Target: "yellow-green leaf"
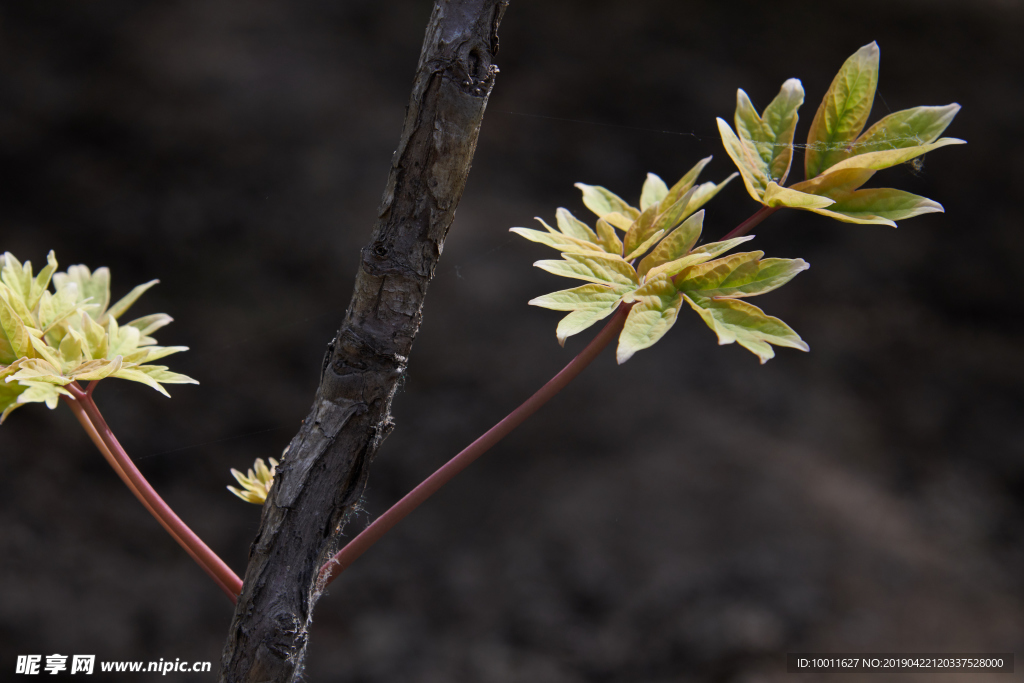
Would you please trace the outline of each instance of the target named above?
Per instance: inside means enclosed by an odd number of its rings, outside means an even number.
[[[850,144],[856,139],[863,129],[871,110],[877,85],[880,52],[876,42],[864,46],[847,59],[834,79],[815,116],[808,135],[805,159],[805,172],[808,179],[817,176],[845,157]]]
[[[682,301],[682,295],[678,293],[669,277],[663,276],[646,283],[631,296],[636,302],[630,310],[618,343],[616,358],[619,364],[624,363],[638,351],[652,346],[675,324]]]
[[[694,186],[698,177],[706,165],[712,160],[712,156],[708,156],[697,163],[676,183],[669,189],[667,194],[661,201],[662,207],[662,211],[666,210],[674,204]]]
[[[104,267],[99,268],[94,272],[84,265],[75,265],[69,267],[66,273],[54,273],[53,278],[55,288],[58,292],[69,282],[77,283],[79,302],[87,300],[92,304],[96,304],[96,308],[90,309],[89,313],[96,321],[103,318],[110,300],[110,273],[108,268]]]
[[[653,268],[646,274],[645,281],[651,281],[662,275],[672,277],[689,267],[698,264],[706,262],[712,258],[711,254],[694,252],[680,258],[664,263]]]
[[[152,281],[139,285],[134,288],[124,297],[111,306],[106,312],[106,316],[112,318],[117,318],[125,312],[135,303],[142,294],[155,285],[159,283],[159,280],[152,280]],[[105,322],[104,318],[102,316],[98,321],[101,325]]]
[[[716,334],[720,345],[736,342],[759,357],[762,364],[774,356],[774,351],[770,345],[782,346],[808,351],[809,347],[792,328],[778,318],[768,316],[758,308],[740,299],[694,299],[683,294],[683,299],[700,315],[704,321]]]
[[[598,245],[580,240],[560,233],[553,233],[523,228],[511,228],[510,231],[531,241],[551,247],[563,252],[602,255],[606,253]]]
[[[641,277],[645,276],[652,268],[680,258],[689,253],[701,235],[704,212],[703,209],[691,216],[662,240],[650,254],[642,260],[637,271]]]
[[[623,231],[627,231],[631,228],[635,221],[635,219],[620,212],[611,212],[613,213],[606,214],[602,217],[606,222]]]
[[[556,328],[556,337],[559,345],[563,347],[567,338],[587,329],[596,323],[612,314],[616,308],[617,303],[604,308],[582,309],[573,311],[560,320]]]
[[[732,249],[741,244],[754,239],[754,234],[722,241],[709,243],[696,248],[692,250],[691,254],[709,254],[710,258],[714,258]]]
[[[635,220],[640,215],[640,211],[623,200],[618,196],[603,187],[577,183],[574,185],[582,191],[584,205],[599,217],[604,217],[611,213],[620,213]]]
[[[764,294],[784,285],[799,273],[810,267],[803,259],[762,258],[762,251],[736,255],[691,267],[675,279],[677,288],[693,298],[712,298],[719,297],[740,298]]]
[[[117,356],[111,360],[99,359],[101,360],[90,360],[80,364],[67,373],[68,376],[76,381],[93,381],[103,379],[118,372],[122,368],[123,360],[120,356]]]
[[[138,382],[146,385],[156,390],[165,396],[170,397],[169,393],[154,379],[139,368],[131,368],[121,367],[118,371],[109,376]]]
[[[139,318],[128,323],[130,325],[139,329],[142,336],[147,336],[159,329],[174,321],[172,317],[166,314],[158,313]]]
[[[603,218],[598,218],[596,225],[596,229],[599,243],[604,251],[611,254],[622,255],[623,245],[614,228],[614,227]]]
[[[850,155],[855,155],[892,149],[918,146],[934,142],[948,126],[961,108],[959,104],[954,103],[946,106],[922,106],[896,112],[886,116],[870,127],[857,140],[852,146]]]
[[[783,188],[774,182],[770,182],[764,194],[764,205],[771,207],[786,207],[802,209],[814,209],[827,207],[834,203],[833,199],[799,191],[791,188]]]
[[[657,175],[652,173],[648,173],[642,189],[640,204],[641,211],[646,210],[649,206],[660,203],[668,193],[669,189],[663,180]]]
[[[184,384],[200,384],[197,380],[182,374],[169,371],[166,366],[141,365],[134,369],[147,375],[159,383]]]
[[[624,295],[634,290],[635,286],[593,284],[587,284],[575,288],[553,292],[529,301],[529,305],[555,310],[567,311],[572,310],[592,310],[603,309],[618,303]]]
[[[629,285],[638,283],[636,272],[630,264],[620,258],[609,256],[600,257],[587,255],[573,254],[563,254],[565,260],[550,260],[538,261],[534,265],[553,274],[591,282]]]
[[[737,91],[737,105],[734,120],[736,127],[735,134],[725,121],[718,119],[718,125],[726,150],[739,169],[749,192],[757,201],[761,201],[768,182],[774,180],[782,184],[788,175],[792,159],[793,139],[798,118],[798,110],[803,101],[804,94],[799,79],[789,79],[783,85],[779,93],[765,110],[763,118],[758,112],[742,89]]]
[[[798,111],[804,100],[804,92],[801,82],[794,78],[784,82],[779,93],[765,109],[762,119],[766,128],[772,135],[771,146],[766,148],[759,147],[762,157],[767,163],[769,177],[782,185],[788,176],[793,156],[793,144],[798,118]]]
[[[664,230],[658,230],[647,238],[645,241],[638,245],[629,253],[623,258],[627,261],[631,261],[647,252],[651,247],[661,239],[665,232]]]
[[[132,363],[149,363],[173,354],[189,350],[189,347],[183,346],[171,346],[167,347],[153,346],[139,347],[136,351],[131,352],[124,356],[125,362]]]
[[[46,404],[51,410],[56,408],[61,395],[72,397],[72,394],[62,387],[48,382],[26,381],[21,384],[26,388],[16,399],[16,404],[21,405],[34,402],[41,402]],[[5,411],[0,421],[14,409],[17,405],[8,407]]]
[[[32,347],[30,339],[34,338],[28,332],[22,320],[11,307],[6,298],[0,295],[0,364],[9,365],[19,358],[29,355]]]
[[[5,381],[25,381],[48,382],[53,384],[66,385],[73,380],[63,376],[58,367],[41,358],[26,358],[21,361],[18,372],[11,376]]]
[[[748,193],[756,201],[761,202],[765,188],[769,181],[766,175],[761,169],[762,162],[756,150],[745,144],[733,131],[729,124],[721,118],[716,118],[717,123],[723,143],[727,153],[738,168]]]
[[[867,153],[851,156],[831,166],[825,173],[829,174],[853,168],[869,169],[877,171],[900,164],[944,146],[958,144],[967,144],[963,140],[952,138],[943,138],[934,142],[923,145]]]
[[[688,216],[702,207],[722,190],[728,184],[740,174],[733,173],[720,183],[716,184],[710,181],[697,186],[687,205],[686,209],[682,216]]]
[[[927,198],[891,188],[872,188],[854,191],[826,209],[814,211],[817,213],[835,218],[843,222],[869,224],[882,224],[896,227],[896,221],[924,214],[944,211],[942,205]]]

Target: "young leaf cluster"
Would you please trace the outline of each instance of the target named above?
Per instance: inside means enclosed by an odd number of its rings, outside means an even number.
[[[844,62],[819,107],[808,132],[804,161],[806,180],[784,188],[792,162],[795,131],[804,94],[800,80],[789,79],[761,115],[743,90],[737,91],[737,105],[734,117],[735,131],[721,117],[717,121],[724,147],[739,170],[748,193],[766,207],[804,209],[848,223],[896,225],[895,221],[931,212],[943,212],[942,206],[930,199],[891,188],[859,189],[878,171],[906,162],[943,146],[965,143],[957,138],[939,138],[960,109],[959,104],[915,107],[888,115],[864,131],[871,110],[878,81],[880,50],[875,42],[861,48]]]
[[[53,410],[61,395],[72,396],[65,386],[76,381],[93,381],[114,377],[143,383],[168,396],[163,384],[198,383],[192,379],[151,362],[187,349],[182,346],[158,347],[152,333],[172,321],[172,317],[161,313],[144,316],[121,326],[117,321],[157,280],[137,286],[123,298],[110,306],[110,273],[106,267],[92,272],[84,265],[70,266],[66,272],[56,272],[58,264],[51,250],[44,268],[34,277],[31,262],[20,263],[10,252],[0,258],[0,423],[18,406],[41,401]],[[48,290],[52,280],[54,291]]]
[[[232,486],[226,486],[230,492],[247,502],[262,505],[266,500],[273,482],[279,462],[273,458],[269,458],[270,467],[268,468],[262,458],[256,458],[254,468],[250,468],[246,474],[242,474],[238,469],[230,469],[231,473],[243,488],[239,489]]]
[[[545,231],[514,227],[510,231],[560,251],[562,259],[536,261],[534,265],[553,274],[584,281],[584,285],[532,299],[529,304],[570,313],[557,324],[556,335],[559,343],[612,314],[619,305],[631,305],[615,354],[620,365],[638,351],[654,345],[675,323],[680,309],[687,304],[715,331],[721,344],[736,342],[756,354],[762,363],[775,356],[771,344],[807,350],[807,346],[789,326],[743,300],[780,287],[809,266],[802,259],[765,259],[762,251],[722,255],[753,237],[744,237],[696,246],[702,233],[704,213],[700,208],[720,191],[736,174],[717,184],[695,182],[710,157],[701,161],[670,189],[660,177],[648,173],[637,208],[603,187],[579,184],[585,206],[598,216],[593,228],[562,207],[556,211],[557,230],[538,218]]]

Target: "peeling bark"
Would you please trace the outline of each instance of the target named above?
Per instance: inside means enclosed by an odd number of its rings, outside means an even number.
[[[342,325],[327,351],[313,406],[279,466],[250,555],[243,586],[222,657],[222,682],[294,681],[301,675],[312,611],[323,587],[316,585],[319,569],[337,550],[339,534],[360,499],[375,452],[393,427],[390,405],[421,321],[423,302],[468,175],[486,104],[498,70],[493,61],[498,48],[497,30],[508,0],[437,0],[427,28],[404,125],[370,243],[363,249],[353,296]]]

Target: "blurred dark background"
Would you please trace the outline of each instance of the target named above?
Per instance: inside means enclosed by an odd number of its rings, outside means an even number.
[[[839,224],[811,214],[782,212],[761,226],[756,244],[773,256],[805,257],[813,268],[758,304],[789,322],[812,347],[809,355],[786,349],[764,367],[738,346],[717,347],[713,333],[688,311],[664,341],[618,368],[609,352],[543,411],[404,523],[337,582],[315,612],[307,674],[310,681],[664,682],[800,680],[783,672],[790,651],[1017,651],[1024,640],[1024,396],[1021,193],[1024,189],[1023,5],[1017,0],[728,3],[657,0],[513,2],[501,27],[500,77],[489,105],[472,173],[431,291],[404,390],[393,405],[397,426],[374,465],[359,528],[519,403],[584,345],[589,333],[559,348],[553,335],[558,314],[526,306],[527,299],[567,284],[529,266],[550,252],[507,233],[563,206],[586,216],[573,181],[602,184],[635,200],[648,170],[674,181],[700,158],[715,154],[704,178],[720,180],[733,171],[717,137],[714,116],[731,119],[738,86],[762,109],[788,77],[800,77],[807,92],[798,141],[842,60],[873,39],[883,54],[875,115],[923,104],[963,104],[948,134],[970,142],[875,176],[872,186],[893,186],[937,199],[947,210],[889,227]],[[103,382],[96,399],[128,451],[170,504],[241,573],[260,512],[227,493],[228,471],[280,453],[310,406],[324,350],[348,305],[359,249],[368,238],[402,121],[430,1],[300,0],[57,0],[0,4],[0,247],[39,266],[52,247],[61,263],[111,267],[116,298],[141,281],[162,279],[131,313],[168,312],[178,320],[157,338],[193,349],[168,361],[203,384],[171,388],[173,400],[129,382]],[[218,660],[232,611],[228,602],[126,491],[66,410],[32,406],[16,411],[0,430],[0,680],[13,677],[15,654],[94,653],[102,660]],[[709,206],[706,236],[721,236],[756,209],[737,180]]]

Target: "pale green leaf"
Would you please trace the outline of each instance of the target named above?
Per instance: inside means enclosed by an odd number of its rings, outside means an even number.
[[[19,397],[28,387],[17,382],[7,382],[6,379],[14,374],[19,370],[21,361],[19,360],[8,366],[0,366],[0,425],[11,412],[22,404],[18,401]]]
[[[777,318],[768,316],[758,308],[740,299],[703,299],[695,300],[683,294],[684,299],[716,334],[720,344],[738,343],[758,356],[762,364],[774,356],[774,351],[770,345],[782,346],[808,351],[810,347],[785,323]]]
[[[142,383],[156,390],[165,396],[170,397],[169,393],[153,378],[139,368],[131,368],[121,367],[118,371],[109,376]]]
[[[4,252],[3,257],[3,264],[0,270],[0,281],[8,288],[10,295],[7,302],[17,311],[19,303],[22,309],[28,310],[32,308],[28,303],[31,293],[33,282],[31,262],[27,261],[23,264],[10,252]]]
[[[533,265],[553,274],[591,282],[630,285],[638,283],[636,272],[630,264],[620,258],[609,256],[601,257],[573,254],[563,254],[565,260],[550,260],[538,261]]]
[[[27,381],[23,383],[25,390],[17,397],[17,404],[21,405],[36,402],[41,402],[46,404],[51,410],[56,408],[61,395],[72,397],[71,393],[62,387],[57,385],[45,382]],[[14,407],[10,407],[4,411],[4,418]]]
[[[944,211],[942,205],[927,198],[890,188],[872,188],[853,192],[825,210],[817,210],[816,213],[832,217],[844,222],[884,224],[896,227],[895,221],[924,214]]]
[[[720,183],[706,182],[694,188],[694,193],[688,202],[687,207],[683,215],[688,216],[702,207],[722,190],[728,184],[740,174],[733,173]]]
[[[579,240],[592,243],[597,243],[597,235],[588,225],[577,219],[565,208],[559,208],[556,212],[556,221],[560,231],[564,234]]]
[[[102,267],[93,272],[84,265],[75,265],[68,268],[67,273],[55,273],[53,277],[54,286],[58,292],[69,282],[75,282],[78,286],[79,303],[86,300],[98,306],[88,312],[96,320],[103,319],[110,300],[110,273],[108,268]]]
[[[563,347],[567,338],[587,329],[601,320],[606,318],[615,311],[617,303],[604,308],[582,309],[573,311],[561,319],[556,329],[556,337],[559,344]]]
[[[701,160],[696,164],[676,183],[671,187],[666,195],[661,201],[663,211],[670,207],[674,204],[694,186],[698,177],[707,164],[712,160],[711,155]]]
[[[636,220],[620,212],[612,212],[601,217],[609,224],[625,232],[629,230]]]
[[[736,165],[739,171],[749,195],[756,201],[761,202],[766,187],[769,181],[766,175],[761,169],[763,163],[757,152],[752,146],[744,144],[742,140],[735,134],[729,124],[721,118],[716,118],[723,144],[727,153]]]
[[[200,384],[197,380],[182,374],[169,371],[166,366],[141,365],[134,369],[147,375],[159,383],[182,384]]]
[[[656,278],[663,275],[671,277],[694,265],[706,262],[713,257],[707,253],[698,253],[694,252],[680,258],[664,263],[653,268],[646,274],[645,281],[651,281]]]
[[[83,332],[86,343],[85,347],[86,355],[91,359],[102,359],[107,357],[108,345],[107,330],[96,322],[84,312],[81,319]],[[157,322],[164,322],[159,317],[165,314],[158,314],[149,317],[155,319],[148,322],[144,329],[140,330],[140,334],[145,334],[152,329],[158,329],[161,325]],[[144,321],[144,318],[129,324],[138,328],[134,323]],[[169,323],[171,316],[164,316]]]
[[[119,356],[109,360],[103,359],[91,360],[84,362],[67,372],[67,376],[76,381],[96,381],[113,375],[122,369],[123,359]]]
[[[138,299],[142,294],[155,285],[159,283],[159,280],[152,280],[152,281],[139,285],[134,288],[124,297],[111,306],[106,312],[106,316],[116,319],[129,309]],[[106,320],[101,316],[98,322],[102,325]]]
[[[626,202],[616,195],[603,187],[578,183],[574,185],[582,191],[584,205],[599,217],[605,217],[611,213],[620,213],[632,219],[636,219],[640,215],[640,211]]]
[[[764,197],[764,205],[771,207],[785,207],[803,209],[814,209],[827,207],[834,203],[833,199],[803,192],[790,188],[783,188],[773,182],[769,182]]]
[[[810,209],[815,213],[849,223],[866,224],[880,224],[895,227],[894,221],[926,213],[943,211],[941,205],[926,198],[893,189],[877,189],[857,190],[876,172],[872,169],[848,168],[828,172],[812,180],[799,183],[792,187],[833,199],[836,203],[826,208]]]
[[[688,218],[659,243],[657,247],[646,257],[642,260],[637,271],[641,277],[645,276],[652,268],[683,257],[691,250],[698,240],[701,234],[704,215],[704,211],[699,211]]]
[[[132,363],[148,363],[179,352],[187,351],[190,347],[182,346],[171,346],[167,347],[151,346],[142,347],[135,351],[127,354],[124,358],[125,362]]]
[[[749,235],[738,237],[727,240],[705,244],[692,250],[691,254],[709,254],[711,258],[715,258],[741,244],[754,239],[755,235]]]
[[[871,110],[877,85],[880,53],[877,43],[873,42],[861,48],[847,59],[834,79],[816,114],[809,131],[805,159],[805,172],[808,179],[813,178],[843,159],[850,144],[856,139],[863,129]]]
[[[831,166],[825,173],[829,174],[843,170],[858,168],[874,170],[880,170],[900,164],[939,148],[949,145],[960,144],[966,144],[965,141],[953,138],[943,138],[934,142],[923,145],[861,154],[847,158]]]
[[[747,95],[742,89],[737,91],[737,105],[734,120],[736,128],[735,134],[723,120],[718,120],[719,129],[727,151],[739,169],[749,192],[757,201],[761,201],[768,182],[774,180],[781,184],[785,181],[791,165],[793,149],[793,138],[798,118],[798,110],[803,101],[804,92],[798,79],[789,79],[783,85],[779,93],[765,110],[763,117],[759,114]]]
[[[882,118],[861,135],[852,146],[850,156],[873,152],[924,145],[936,141],[951,122],[961,108],[959,104],[954,103],[946,106],[922,106],[896,112]]]
[[[599,243],[603,250],[611,254],[622,255],[623,244],[615,231],[614,227],[603,218],[598,218],[596,225],[596,229]]]
[[[36,326],[36,322],[35,317],[30,309],[26,305],[21,295],[10,288],[6,283],[0,282],[0,298],[4,299],[13,311],[26,326]]]
[[[761,295],[784,285],[799,273],[810,267],[803,259],[761,258],[763,252],[751,252],[743,254],[736,254],[725,258],[691,267],[675,279],[677,288],[695,299],[721,297],[738,298]]]
[[[114,317],[107,317],[108,355],[113,356],[117,355],[126,356],[133,352],[138,348],[141,335],[139,329],[129,325],[119,326]]]
[[[59,368],[42,358],[26,358],[21,361],[18,372],[5,380],[8,381],[39,381],[62,385],[69,384],[72,380],[63,376]]]
[[[9,365],[19,358],[28,356],[32,347],[30,340],[34,338],[28,332],[25,325],[9,304],[6,298],[0,295],[0,364]]]
[[[511,228],[510,231],[531,241],[551,247],[563,252],[602,255],[607,255],[598,245],[587,242],[559,233],[553,233],[523,228]]]
[[[766,149],[759,148],[768,166],[768,176],[781,185],[785,182],[790,169],[793,155],[793,144],[798,118],[798,111],[804,100],[804,92],[801,82],[794,78],[784,82],[779,93],[765,109],[762,119],[766,127],[773,137],[771,146]]]
[[[635,289],[635,285],[628,286],[620,285],[586,284],[575,288],[553,292],[529,301],[529,305],[555,310],[567,311],[572,310],[603,310],[607,307],[618,303],[624,295]]]
[[[157,313],[139,318],[128,323],[130,325],[139,329],[141,335],[145,337],[172,322],[173,318],[167,314]]]
[[[47,256],[47,265],[42,268],[32,284],[30,297],[26,303],[29,309],[34,310],[38,304],[39,300],[43,293],[48,287],[52,277],[58,266],[54,251],[50,250]]]
[[[39,358],[44,360],[55,368],[60,368],[62,364],[57,350],[47,345],[43,339],[38,338],[33,335],[30,339],[32,345]]]
[[[642,189],[640,204],[641,211],[646,210],[649,206],[660,203],[668,193],[669,189],[663,180],[657,175],[652,173],[648,173]]]
[[[630,261],[641,256],[657,243],[665,233],[664,229],[658,231],[649,236],[644,242],[638,245],[628,254],[623,258],[627,261]]]
[[[68,329],[59,346],[59,350],[61,361],[60,367],[64,373],[70,368],[76,366],[81,362],[83,354],[83,349],[85,345],[84,338],[72,329]]]
[[[670,278],[666,276],[649,281],[633,293],[632,297],[636,302],[631,308],[620,336],[616,353],[617,363],[622,364],[640,350],[648,348],[660,340],[675,323],[683,298],[674,287]]]

